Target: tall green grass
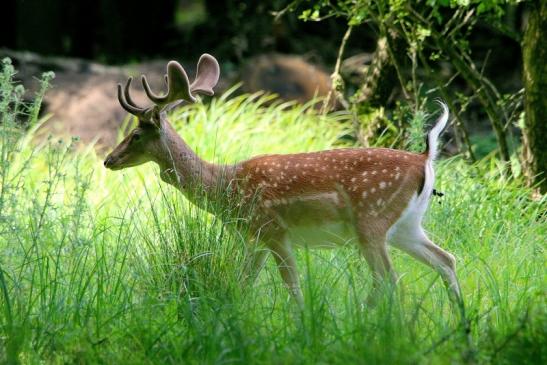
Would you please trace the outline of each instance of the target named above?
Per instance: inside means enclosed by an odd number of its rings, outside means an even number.
[[[394,264],[403,279],[404,295],[387,295],[375,309],[362,305],[371,286],[371,276],[356,248],[297,252],[306,304],[301,311],[290,301],[271,259],[252,288],[240,285],[245,239],[231,232],[219,220],[192,206],[178,193],[160,181],[156,167],[147,165],[119,172],[106,171],[92,149],[74,149],[75,141],[61,142],[51,139],[37,147],[32,138],[39,114],[31,114],[29,132],[22,132],[15,123],[25,109],[15,108],[13,83],[4,66],[0,115],[1,178],[0,189],[0,363],[200,364],[204,363],[325,364],[349,363],[372,364],[460,363],[537,364],[545,361],[546,336],[545,281],[546,199],[531,201],[531,193],[517,182],[504,180],[495,160],[485,160],[471,167],[457,158],[439,162],[437,188],[446,194],[442,199],[434,198],[425,224],[435,241],[456,255],[471,333],[466,334],[458,311],[451,306],[444,285],[432,271],[393,249]],[[342,114],[320,118],[308,107],[270,103],[269,97],[256,95],[214,100],[209,106],[193,105],[179,109],[170,117],[182,136],[208,160],[233,162],[256,154],[318,150],[333,147],[345,133]]]

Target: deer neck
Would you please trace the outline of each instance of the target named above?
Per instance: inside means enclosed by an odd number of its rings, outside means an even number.
[[[160,168],[160,177],[166,182],[174,186],[186,195],[186,197],[195,204],[199,206],[203,199],[204,195],[211,196],[213,193],[215,196],[226,188],[233,177],[233,169],[229,166],[210,163],[200,158],[178,134],[170,124],[166,122],[161,136],[162,152],[155,158]]]

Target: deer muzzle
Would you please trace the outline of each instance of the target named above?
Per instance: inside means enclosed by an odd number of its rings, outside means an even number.
[[[112,170],[116,170],[115,159],[110,155],[108,156],[107,156],[103,163],[105,168],[111,169]]]

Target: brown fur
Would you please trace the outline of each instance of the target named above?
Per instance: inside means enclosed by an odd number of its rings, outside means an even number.
[[[321,217],[322,214],[333,214],[330,210],[321,211],[320,201],[314,201],[313,197],[332,193],[335,197],[337,209],[353,215],[352,219],[365,218],[384,221],[376,224],[387,229],[397,220],[410,199],[421,187],[424,177],[425,155],[390,149],[374,149],[352,148],[300,154],[259,156],[239,164],[237,171],[237,179],[245,182],[242,187],[247,197],[254,196],[258,191],[258,199],[255,200],[260,207],[262,213],[275,222],[276,215],[285,216],[291,215],[292,208],[297,208],[299,213],[288,221],[303,220],[302,215],[314,215],[317,219],[309,219],[309,224],[333,220],[339,217]],[[309,197],[307,207],[302,202],[301,197]]]

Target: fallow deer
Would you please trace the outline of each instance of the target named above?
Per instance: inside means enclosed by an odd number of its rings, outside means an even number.
[[[211,95],[219,77],[219,65],[214,57],[204,53],[198,62],[196,78],[191,84],[182,66],[173,60],[167,64],[167,93],[160,97],[152,92],[144,75],[140,78],[145,92],[154,105],[144,108],[136,106],[129,95],[130,77],[124,89],[118,84],[118,99],[124,109],[138,118],[138,125],[107,157],[103,164],[109,169],[118,170],[152,161],[159,165],[162,180],[173,185],[198,206],[202,205],[204,195],[226,202],[237,197],[239,206],[254,205],[249,222],[251,236],[248,241],[266,249],[255,249],[249,276],[257,276],[269,253],[273,254],[283,281],[297,301],[303,303],[296,264],[292,250],[293,246],[331,246],[354,242],[360,249],[373,273],[373,288],[369,299],[374,300],[381,284],[397,281],[386,246],[388,242],[436,270],[441,276],[456,299],[461,299],[461,294],[455,271],[455,257],[430,241],[421,225],[433,188],[435,178],[433,165],[437,152],[437,141],[448,120],[448,109],[444,103],[440,103],[442,113],[427,137],[427,150],[420,154],[385,148],[347,148],[307,153],[264,155],[231,165],[214,164],[202,160],[175,131],[166,117],[166,110],[175,103],[196,101],[195,94]]]

